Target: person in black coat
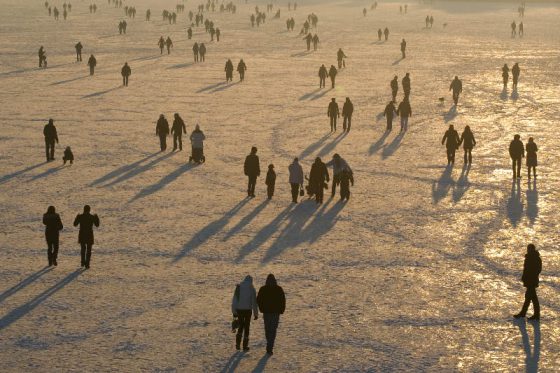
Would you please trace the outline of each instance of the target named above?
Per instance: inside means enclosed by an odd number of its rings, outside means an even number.
[[[257,297],[257,301],[260,312],[263,313],[266,341],[267,339],[267,344],[266,348],[267,354],[272,355],[279,322],[280,315],[284,313],[286,303],[285,294],[282,287],[278,286],[274,274],[269,274],[266,281],[265,286],[260,288]]]
[[[247,192],[249,197],[255,197],[255,190],[257,177],[260,176],[260,164],[258,156],[256,155],[257,151],[257,147],[252,147],[250,155],[246,157],[244,165],[244,173],[248,178],[248,188]]]
[[[73,224],[76,228],[79,224],[79,234],[78,241],[81,246],[81,267],[90,268],[90,263],[92,248],[94,240],[93,226],[99,227],[100,221],[97,214],[93,215],[90,213],[91,209],[89,205],[84,206],[83,214],[78,214],[75,219]]]
[[[55,142],[58,143],[59,141],[56,128],[54,125],[53,119],[49,119],[49,122],[45,126],[43,131],[45,140],[46,154],[47,162],[54,160]]]
[[[386,130],[388,131],[392,130],[392,123],[394,116],[396,113],[396,109],[393,101],[390,101],[385,108],[384,112],[384,116],[385,116],[387,121],[387,125]]]
[[[186,134],[186,127],[184,122],[177,112],[174,115],[174,119],[171,130],[171,134],[173,134],[173,151],[175,151],[179,146],[179,150],[182,151],[182,134]]]
[[[537,296],[536,289],[539,285],[539,275],[542,269],[542,261],[539,253],[536,249],[534,244],[529,244],[527,247],[527,253],[525,256],[522,280],[524,287],[526,287],[525,300],[520,313],[513,316],[516,318],[524,318],[531,302],[533,303],[534,314],[528,320],[540,320],[540,308],[539,301]]]
[[[166,150],[166,139],[170,131],[169,130],[169,124],[167,120],[163,114],[160,114],[160,116],[156,124],[156,135],[159,136],[160,142],[160,148],[162,152]]]
[[[276,177],[276,174],[274,170],[274,166],[275,165],[271,164],[268,167],[268,172],[267,172],[265,184],[267,185],[267,195],[269,200],[271,200],[274,194]]]
[[[125,62],[125,63],[121,70],[121,74],[123,78],[123,86],[128,86],[128,83],[129,77],[131,74],[131,69],[127,62]]]
[[[463,145],[464,151],[464,163],[467,164],[472,164],[472,150],[476,143],[475,137],[470,128],[471,127],[467,125],[464,130],[461,136],[460,143],[464,144]]]
[[[455,153],[458,148],[461,141],[459,137],[458,132],[455,130],[453,125],[450,125],[448,130],[446,131],[444,135],[441,143],[446,145],[448,165],[454,164],[455,160]]]
[[[329,183],[330,179],[327,167],[321,160],[319,157],[317,157],[311,168],[309,180],[309,185],[311,189],[315,195],[317,204],[323,203],[323,196],[325,187],[325,183]]]
[[[343,105],[342,113],[343,119],[343,131],[345,131],[349,132],[351,127],[351,121],[354,109],[353,103],[350,101],[349,97],[346,97],[346,101]]]
[[[49,206],[46,213],[43,216],[43,223],[45,226],[45,236],[48,248],[47,252],[48,256],[48,266],[53,266],[51,265],[57,266],[57,258],[59,247],[59,232],[63,229],[63,225],[60,216],[56,212],[54,206]]]
[[[521,160],[525,155],[524,144],[520,139],[520,135],[516,134],[510,144],[509,149],[509,153],[512,160],[513,179],[521,178],[520,172],[521,170]]]

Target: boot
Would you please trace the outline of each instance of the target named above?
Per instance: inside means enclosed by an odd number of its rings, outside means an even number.
[[[248,346],[249,341],[248,339],[244,339],[243,342],[243,351],[248,351],[251,349]]]
[[[240,350],[241,341],[242,337],[241,335],[236,335],[236,350]]]

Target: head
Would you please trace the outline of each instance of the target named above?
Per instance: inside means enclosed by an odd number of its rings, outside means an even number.
[[[533,143],[534,141],[533,137],[529,137],[528,141],[529,143]]]
[[[527,247],[527,254],[533,254],[537,253],[536,248],[534,244],[528,244]]]
[[[71,151],[71,147],[69,146],[67,146],[66,149],[67,151]]]
[[[50,214],[54,214],[56,211],[54,206],[49,206],[47,210],[47,213]]]
[[[409,73],[407,71],[406,76],[407,77],[409,77]]]
[[[346,102],[349,102],[350,101],[349,97],[346,97]]]
[[[398,79],[398,77],[396,74],[393,79],[396,80]]]
[[[514,135],[514,140],[519,140],[520,139],[520,135],[519,134],[515,134],[517,135]]]
[[[464,132],[471,132],[470,126],[468,125],[466,125],[464,130],[466,131]]]
[[[268,169],[270,170],[274,170],[274,165],[273,164],[269,164]]]
[[[128,66],[128,64],[129,63],[125,62],[125,66]]]
[[[334,102],[335,102],[335,98],[332,98],[331,101]]]
[[[85,214],[89,214],[91,210],[91,207],[89,205],[85,205],[83,211]]]
[[[454,130],[454,126],[452,125],[450,125],[449,128],[449,130]]]
[[[321,163],[322,162],[320,157],[318,157],[315,159],[315,163]]]
[[[196,131],[200,131],[200,127],[199,124],[196,124],[195,129]]]
[[[244,282],[247,282],[251,284],[253,283],[253,279],[252,276],[248,275],[244,278]]]
[[[267,277],[266,281],[266,285],[272,286],[277,285],[277,282],[274,275],[273,274],[269,274]]]
[[[160,114],[160,119],[164,118],[164,114]]]
[[[298,157],[295,157],[293,161],[293,163],[298,163],[299,160]]]
[[[49,119],[49,120],[48,124],[51,125],[53,125],[54,122],[53,119]]]
[[[341,158],[339,154],[337,153],[336,152],[333,156],[334,161],[335,160],[339,160]]]
[[[458,80],[458,76],[455,76],[455,80]]]
[[[257,147],[252,147],[251,152],[251,154],[256,154],[257,152]]]
[[[174,118],[177,118],[175,119],[179,118],[179,114],[177,113],[175,113],[174,116]]]

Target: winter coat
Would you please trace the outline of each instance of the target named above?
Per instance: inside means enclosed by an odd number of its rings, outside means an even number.
[[[171,133],[179,136],[183,133],[187,134],[186,133],[186,127],[184,121],[183,122],[182,118],[179,117],[174,119],[171,130]]]
[[[78,53],[81,52],[81,51],[83,48],[82,44],[79,41],[75,46],[75,48]]]
[[[509,152],[510,156],[512,159],[516,159],[524,157],[524,146],[521,140],[515,140],[515,139],[511,141],[509,148]]]
[[[532,142],[526,144],[526,162],[528,167],[536,167],[537,165],[537,153],[538,149],[536,143]]]
[[[254,315],[258,315],[258,309],[256,293],[251,276],[247,276],[244,281],[237,285],[232,300],[232,313],[237,315],[237,310],[252,310]]]
[[[348,164],[343,158],[338,158],[340,159],[333,159],[325,164],[328,167],[332,166],[333,168],[333,176],[337,176],[341,174],[343,170],[347,170],[351,173],[353,172],[352,171]]]
[[[402,80],[402,86],[404,91],[410,91],[411,87],[410,78],[405,76]]]
[[[264,286],[260,288],[257,297],[257,301],[260,312],[264,314],[283,314],[285,311],[285,302],[286,304],[285,294],[282,287],[278,286],[276,280],[273,276],[269,275]]]
[[[299,163],[294,161],[288,168],[289,172],[289,183],[294,184],[300,184],[300,185],[304,183],[304,177],[303,170],[300,164]]]
[[[75,217],[74,225],[75,227],[79,225],[79,233],[78,242],[81,244],[94,244],[94,239],[93,226],[99,227],[100,222],[97,215],[92,215],[89,213],[79,214]]]
[[[329,70],[329,75],[331,79],[334,79],[336,76],[338,71],[337,70],[334,66],[330,66],[332,67]]]
[[[525,255],[524,266],[522,278],[523,284],[526,287],[539,287],[539,275],[542,269],[542,261],[537,250],[533,253],[529,253]]]
[[[351,101],[348,100],[347,102],[346,100],[343,106],[342,113],[343,117],[351,117],[353,113],[354,107]]]
[[[394,79],[393,79],[390,84],[391,90],[394,91],[398,91],[398,81]]]
[[[337,103],[332,101],[329,103],[328,110],[328,116],[331,117],[338,117],[339,115],[339,107]]]
[[[131,69],[129,65],[124,65],[121,70],[121,73],[123,77],[126,76],[130,76],[131,74]]]
[[[518,78],[520,74],[520,70],[519,65],[518,66],[517,64],[513,66],[511,70],[513,77],[517,79]]]
[[[204,55],[206,52],[206,48],[204,44],[202,44],[200,45],[198,50],[200,55]]]
[[[269,169],[266,176],[265,184],[268,186],[274,186],[275,184],[276,178],[276,174],[274,170]]]
[[[203,149],[203,141],[205,140],[205,136],[203,132],[200,130],[198,130],[193,131],[190,137],[191,143],[193,148],[198,149]]]
[[[453,90],[454,93],[458,93],[462,92],[462,81],[458,79],[454,79],[450,85],[450,90]]]
[[[316,162],[312,165],[310,173],[309,182],[314,188],[323,188],[323,184],[330,181],[328,170],[324,162]]]
[[[471,149],[471,151],[476,144],[476,142],[474,136],[474,134],[470,131],[464,131],[461,136],[460,143],[458,144],[463,144],[464,149]]]
[[[237,71],[241,73],[246,71],[247,69],[246,64],[243,62],[239,62],[237,67]]]
[[[318,74],[320,78],[326,78],[328,76],[328,72],[325,66],[321,66],[319,70],[319,72]]]
[[[88,61],[88,66],[92,67],[92,68],[96,66],[97,62],[94,56],[90,56],[89,60]]]
[[[48,125],[45,125],[43,133],[46,141],[55,141],[58,143],[59,139],[58,141],[57,131],[55,126],[50,124],[46,124]]]
[[[408,101],[402,101],[399,105],[396,113],[402,117],[408,117],[412,115],[412,112],[410,104]]]
[[[446,143],[446,148],[449,149],[456,149],[458,148],[460,143],[460,139],[457,131],[453,129],[448,129],[445,133],[443,138],[442,140],[442,144]]]
[[[59,232],[63,229],[63,225],[60,217],[58,213],[47,213],[43,215],[43,223],[46,227],[45,228],[45,236],[47,241],[56,240],[59,238]]]
[[[169,125],[167,119],[166,119],[163,117],[161,117],[158,121],[156,125],[156,135],[163,136],[167,136],[169,133]]]
[[[244,165],[244,174],[247,176],[260,176],[260,165],[258,156],[255,154],[251,154],[246,157],[246,159]]]
[[[337,60],[340,61],[344,59],[342,58],[347,58],[347,57],[342,50],[339,50],[337,53]]]
[[[395,112],[395,108],[393,104],[391,103],[389,103],[386,107],[384,111],[384,116],[391,120],[393,119]]]
[[[71,149],[65,149],[64,152],[64,157],[63,159],[67,161],[73,161],[74,159],[73,153],[72,153]]]
[[[226,63],[225,67],[225,71],[229,73],[232,73],[234,69],[233,64],[229,59]]]

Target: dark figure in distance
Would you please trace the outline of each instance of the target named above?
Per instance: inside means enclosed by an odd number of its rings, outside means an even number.
[[[391,132],[392,128],[392,123],[394,116],[396,113],[396,109],[394,105],[394,101],[390,101],[385,108],[384,112],[384,116],[385,116],[387,121],[387,125],[386,130]]]
[[[326,84],[326,77],[328,76],[328,72],[324,64],[320,67],[318,75],[319,75],[320,81],[320,88],[324,88]]]
[[[150,21],[151,14],[151,10],[149,8],[146,12],[145,20],[148,21]]]
[[[502,69],[502,74],[504,90],[508,87],[507,86],[509,78],[509,68],[507,64],[504,64],[503,68]]]
[[[326,166],[319,157],[317,157],[311,168],[309,180],[310,187],[315,195],[317,204],[322,204],[324,195],[325,183],[328,183],[330,180],[328,170]]]
[[[343,131],[345,131],[349,132],[351,127],[351,121],[354,108],[353,104],[348,97],[346,97],[346,101],[343,105],[342,113],[343,119]]]
[[[452,89],[453,93],[453,99],[455,106],[457,106],[459,98],[459,96],[462,91],[462,81],[457,77],[459,76],[455,76],[454,80],[451,83],[449,88],[450,92]]]
[[[243,281],[236,286],[232,300],[232,312],[234,317],[238,318],[239,322],[239,328],[236,337],[236,350],[240,350],[241,346],[241,341],[243,340],[243,351],[249,351],[249,337],[251,317],[253,314],[256,321],[258,318],[258,309],[256,291],[253,285],[253,278],[248,274]]]
[[[123,78],[123,84],[124,86],[128,86],[128,83],[129,77],[131,74],[131,69],[126,61],[125,63],[121,70],[121,74]]]
[[[406,53],[405,55],[406,47],[406,43],[405,39],[402,39],[401,44],[402,59],[406,58]]]
[[[331,84],[332,88],[335,88],[335,79],[338,72],[335,66],[333,65],[332,64],[329,70],[329,78],[330,76]]]
[[[165,41],[163,37],[164,36],[161,36],[158,42],[158,45],[160,49],[160,54],[163,54],[163,52],[165,45]]]
[[[179,146],[179,150],[182,151],[182,134],[186,134],[186,127],[184,122],[177,112],[174,115],[174,119],[171,130],[171,134],[173,135],[173,151],[175,151]]]
[[[395,75],[393,79],[390,83],[390,87],[391,87],[393,101],[396,101],[396,97],[398,92],[398,77]]]
[[[52,119],[49,119],[49,122],[45,126],[43,131],[45,142],[46,155],[47,161],[54,161],[55,143],[56,141],[57,145],[59,141],[56,128]]]
[[[310,51],[311,45],[312,39],[313,41],[313,37],[310,32],[302,39],[306,41],[307,49],[307,51]]]
[[[69,161],[72,166],[74,160],[74,156],[70,146],[67,146],[64,152],[63,159],[63,165],[65,165],[67,161],[68,163]]]
[[[521,310],[518,314],[514,315],[515,318],[524,318],[531,302],[533,303],[534,314],[528,319],[530,320],[540,321],[540,308],[539,301],[537,296],[536,289],[539,285],[539,275],[542,270],[542,261],[539,253],[533,244],[529,244],[527,247],[527,253],[525,256],[523,272],[522,278],[523,286],[526,287],[525,300]]]
[[[191,40],[192,36],[192,29],[190,26],[187,30],[188,41],[189,40]]]
[[[472,150],[476,145],[476,141],[472,132],[470,128],[471,127],[467,125],[464,130],[461,136],[460,143],[461,144],[462,143],[463,144],[464,152],[464,163],[467,164],[472,164]]]
[[[203,62],[205,61],[206,48],[204,43],[201,43],[198,50],[199,51],[200,61]]]
[[[260,176],[260,164],[258,156],[256,155],[257,151],[257,147],[252,147],[250,155],[246,157],[244,165],[244,173],[248,178],[248,188],[247,193],[249,197],[255,197],[255,190],[257,177]]]
[[[519,36],[522,37],[524,33],[524,27],[523,22],[520,22],[519,26],[518,31]]]
[[[233,71],[234,69],[232,61],[229,58],[226,62],[225,66],[226,78],[226,82],[231,82],[233,78]]]
[[[509,153],[512,160],[513,179],[517,179],[521,178],[520,172],[521,168],[522,158],[525,156],[524,151],[524,144],[520,139],[520,135],[516,134],[510,144],[509,149]]]
[[[76,53],[77,62],[81,62],[82,60],[82,51],[83,47],[80,41],[75,45]]]
[[[512,74],[513,84],[512,89],[516,90],[517,88],[520,72],[520,68],[518,63],[515,63],[511,70]]]
[[[173,43],[169,36],[168,36],[165,42],[168,54],[170,54],[170,48],[173,47]]]
[[[269,200],[271,200],[274,194],[276,177],[276,174],[274,170],[274,166],[275,165],[271,164],[268,167],[268,171],[266,177],[265,183],[267,186],[267,196]]]
[[[343,66],[345,69],[345,61],[344,59],[348,57],[344,54],[344,53],[340,47],[339,50],[337,52],[337,57],[338,67],[340,70]]]
[[[220,38],[221,32],[219,28],[216,28],[215,32],[216,34],[216,39],[218,43],[220,40]]]
[[[410,94],[411,90],[411,85],[410,76],[408,72],[407,72],[401,82],[404,93],[405,98],[408,98]]]
[[[312,39],[314,51],[316,51],[318,47],[319,39],[318,35],[316,34],[315,34]]]
[[[400,115],[400,123],[401,127],[400,131],[403,132],[407,131],[408,127],[408,120],[411,115],[412,117],[412,112],[408,97],[406,95],[403,100],[399,105],[397,109],[397,114]]]
[[[289,181],[291,188],[292,202],[297,204],[298,198],[299,190],[303,188],[304,179],[303,170],[299,162],[297,156],[293,161],[288,168],[289,172]]]
[[[448,166],[454,164],[455,160],[455,153],[458,148],[460,143],[460,139],[458,134],[453,125],[450,125],[448,130],[446,131],[444,135],[441,143],[446,145],[447,154]]]
[[[169,134],[170,130],[169,128],[169,124],[167,120],[163,114],[160,114],[160,116],[156,124],[156,136],[158,136],[160,140],[160,146],[161,152],[165,151],[166,149],[166,139]]]
[[[516,36],[516,24],[514,20],[511,24],[511,36],[514,37]]]
[[[247,69],[247,67],[242,58],[238,64],[237,69],[237,70],[240,76],[240,81],[243,82],[244,80],[245,73]]]
[[[350,198],[350,185],[354,186],[354,180],[352,172],[346,169],[344,169],[341,174],[340,179],[340,200],[343,201],[348,201]]]
[[[337,103],[336,102],[335,98],[332,98],[331,101],[328,106],[327,114],[330,119],[330,122],[331,132],[336,132],[336,128],[337,120],[340,116],[339,107]]]
[[[43,62],[45,55],[45,51],[43,46],[41,46],[38,52],[39,63],[39,67],[41,67],[43,66]]]
[[[191,142],[192,150],[192,154],[188,162],[193,161],[196,163],[200,163],[205,162],[204,149],[203,143],[206,138],[204,134],[201,130],[199,125],[196,123],[195,130],[191,134],[190,138]]]
[[[88,64],[90,72],[90,76],[92,76],[94,75],[94,71],[97,63],[96,59],[93,54],[89,56],[88,63]]]
[[[389,30],[387,27],[384,29],[384,33],[385,41],[387,41],[389,36]]]
[[[75,227],[80,226],[79,231],[79,236],[78,241],[81,246],[81,266],[89,270],[92,250],[92,247],[94,243],[94,239],[93,226],[99,227],[100,221],[97,214],[90,214],[91,209],[89,205],[84,206],[83,214],[78,214],[75,219],[73,224]]]
[[[537,177],[536,171],[537,161],[537,153],[538,149],[537,145],[534,141],[533,137],[529,137],[528,142],[525,147],[526,151],[526,163],[528,171],[528,179],[531,179],[531,169],[533,169],[533,173],[535,180]]]
[[[275,278],[273,274],[268,274],[265,285],[260,288],[257,297],[257,301],[260,312],[263,314],[265,333],[267,343],[266,348],[267,355],[272,355],[278,327],[280,315],[285,312],[286,301],[285,294],[282,287],[278,286]]]
[[[49,206],[46,213],[43,216],[43,223],[45,226],[45,234],[46,242],[48,247],[47,251],[48,257],[48,266],[53,266],[51,265],[57,266],[57,259],[59,247],[59,232],[63,229],[63,225],[59,214],[55,212],[55,206]]]
[[[196,62],[200,61],[199,60],[199,47],[197,42],[195,42],[192,49],[193,50],[194,60]]]
[[[381,40],[383,34],[383,31],[380,29],[378,29],[378,41],[382,41]]]
[[[332,191],[332,197],[334,197],[336,193],[336,188],[340,183],[342,171],[347,170],[350,172],[353,172],[348,164],[339,154],[335,153],[332,158],[332,160],[326,163],[326,167],[333,166],[333,175],[332,188],[331,193]]]

